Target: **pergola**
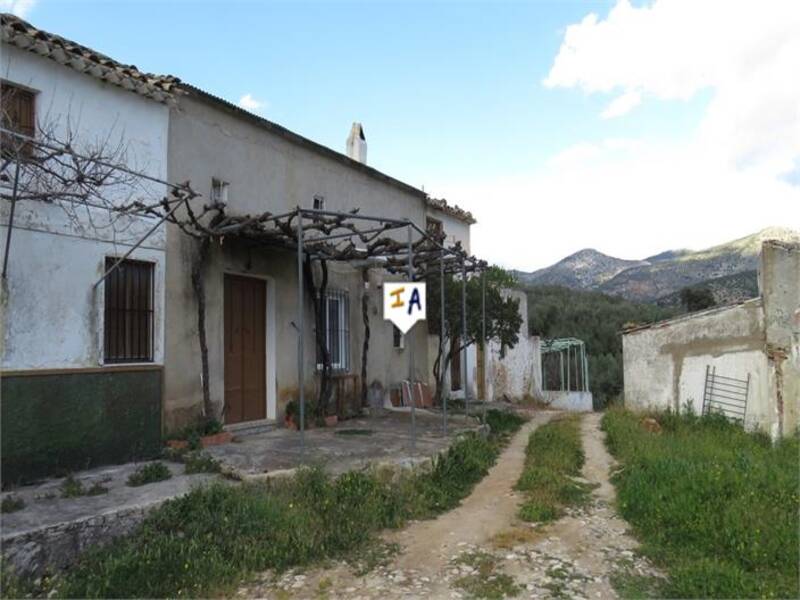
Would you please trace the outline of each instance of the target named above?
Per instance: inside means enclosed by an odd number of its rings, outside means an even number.
[[[48,136],[31,137],[3,128],[2,134],[17,139],[17,152],[3,160],[0,170],[0,196],[11,202],[2,273],[4,279],[10,250],[16,203],[21,200],[36,200],[103,209],[116,216],[149,216],[156,221],[94,284],[95,289],[128,257],[165,223],[170,223],[201,243],[199,273],[211,241],[221,242],[226,238],[245,240],[255,245],[296,252],[299,293],[301,300],[305,292],[303,265],[305,259],[354,263],[405,275],[409,281],[424,277],[438,267],[440,279],[440,344],[445,332],[445,274],[461,274],[461,334],[467,339],[466,287],[467,273],[480,273],[482,294],[481,323],[483,344],[486,330],[485,293],[485,271],[488,263],[467,254],[459,242],[447,248],[443,232],[425,230],[408,218],[401,219],[362,214],[359,209],[342,212],[297,207],[284,213],[228,214],[224,203],[216,201],[198,206],[202,195],[193,190],[189,182],[175,183],[129,169],[124,163],[102,153],[80,154],[71,143],[60,143]],[[118,186],[140,180],[165,185],[169,191],[166,197],[156,200],[131,199],[125,202],[114,201],[103,189],[103,185]],[[301,438],[305,444],[304,344],[306,331],[303,301],[298,304],[297,321],[298,380]],[[193,271],[194,288],[198,299],[199,335],[203,363],[204,401],[208,399],[208,365],[205,338],[205,301],[203,284],[197,282]],[[415,400],[410,394],[412,452],[416,443]],[[413,381],[414,367],[413,344],[408,347],[409,379]],[[443,397],[443,432],[447,432],[447,393]],[[469,415],[470,387],[465,385],[465,410]],[[466,370],[466,344],[463,350],[462,369]]]
[[[546,340],[542,341],[542,390],[549,390],[547,381],[552,381],[558,386],[551,389],[557,391],[589,391],[589,385],[588,362],[584,342],[578,338],[567,337]],[[552,380],[548,375],[552,375]]]

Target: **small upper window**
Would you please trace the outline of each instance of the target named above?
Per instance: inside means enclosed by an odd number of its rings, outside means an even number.
[[[213,203],[227,203],[228,199],[228,190],[229,184],[221,180],[213,178],[212,180],[211,199]]]
[[[1,97],[0,108],[0,124],[3,128],[32,138],[35,134],[35,93],[3,81],[0,84]],[[11,134],[3,133],[0,142],[2,146],[2,155],[7,156],[18,153],[28,156],[32,154],[33,147],[30,141]]]
[[[427,232],[431,234],[437,238],[441,236],[444,230],[442,221],[431,217],[426,217],[426,228]]]
[[[405,337],[403,333],[394,325],[392,325],[393,329],[393,348],[398,349],[404,349],[405,341]]]
[[[319,195],[315,195],[313,199],[313,210],[325,210],[325,200],[324,196]]]

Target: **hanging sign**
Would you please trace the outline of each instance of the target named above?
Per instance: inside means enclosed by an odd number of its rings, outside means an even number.
[[[404,335],[418,320],[426,320],[426,283],[406,282],[398,283],[383,283],[383,309],[384,319],[390,320]]]

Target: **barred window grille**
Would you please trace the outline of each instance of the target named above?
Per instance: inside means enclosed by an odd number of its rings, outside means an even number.
[[[153,319],[154,315],[153,276],[153,264],[141,261],[125,260],[105,279],[104,339],[104,363],[149,362],[153,361]],[[106,261],[106,270],[110,269],[117,259],[109,257]]]
[[[323,315],[325,322],[325,341],[330,354],[332,371],[349,372],[350,364],[349,305],[349,297],[345,291],[332,290],[326,292],[322,303]],[[317,347],[317,365],[320,370],[323,365],[322,354]]]

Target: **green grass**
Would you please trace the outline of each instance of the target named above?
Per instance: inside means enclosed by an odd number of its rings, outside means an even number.
[[[218,483],[196,489],[185,496],[169,501],[151,513],[138,531],[103,548],[91,551],[53,586],[53,594],[64,597],[207,597],[227,593],[251,572],[308,565],[324,559],[353,557],[366,563],[380,561],[380,551],[373,557],[377,534],[381,529],[401,527],[407,520],[429,517],[456,506],[485,474],[496,459],[510,432],[524,420],[504,418],[505,431],[485,438],[473,433],[461,437],[426,471],[407,472],[400,476],[383,471],[353,471],[332,479],[318,469],[302,469],[294,478],[255,484],[234,485]],[[40,588],[39,593],[45,595],[51,590]]]
[[[619,410],[606,413],[603,422],[609,449],[624,467],[615,477],[620,512],[633,526],[637,536],[643,544],[642,551],[666,571],[668,577],[654,592],[655,596],[688,598],[699,597],[798,597],[800,593],[798,510],[800,503],[800,438],[793,436],[773,446],[765,435],[748,433],[719,417],[678,416],[674,414],[654,415],[664,430],[659,434],[647,433],[640,424],[641,417]]]
[[[128,477],[127,486],[136,487],[151,483],[165,480],[171,478],[172,475],[168,467],[159,461],[157,461],[143,465]]]
[[[585,503],[590,496],[591,486],[571,479],[580,476],[584,460],[580,428],[580,416],[574,415],[553,421],[541,426],[532,433],[526,449],[526,458],[523,472],[516,486],[518,490],[524,491],[526,498],[520,508],[519,515],[521,519],[531,522],[550,522],[562,516],[566,507]]]

